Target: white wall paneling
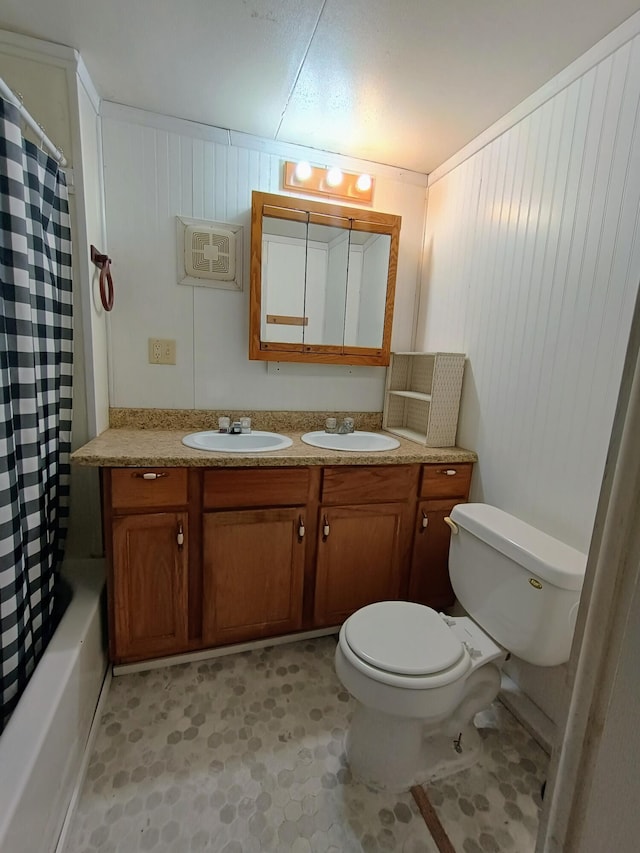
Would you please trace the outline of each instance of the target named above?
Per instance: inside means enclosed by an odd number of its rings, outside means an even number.
[[[638,205],[640,198],[640,140],[635,120],[640,90],[640,42],[637,38],[429,189],[425,278],[419,325],[418,349],[459,349],[469,356],[458,439],[480,451],[477,492],[585,551],[588,547],[639,274]]]
[[[83,291],[83,315],[87,357],[90,361],[87,380],[89,434],[94,437],[109,426],[108,404],[107,326],[106,315],[99,298],[99,272],[90,259],[90,245],[94,244],[101,251],[106,251],[106,238],[104,222],[104,197],[102,179],[100,119],[98,109],[84,84],[77,78],[77,103],[80,143],[82,150],[82,157],[75,170],[78,184],[78,203],[82,208],[85,229],[75,248],[79,262],[83,265],[82,278],[88,285]]]
[[[468,353],[457,442],[478,451],[479,459],[471,497],[496,504],[583,551],[588,549],[612,423],[639,276],[640,131],[637,114],[640,96],[640,36],[636,36],[482,149],[449,171],[445,165],[429,188],[424,273],[416,349],[454,349]],[[544,673],[526,674],[519,670],[519,681],[527,681],[534,699],[556,719],[555,690],[544,692]]]
[[[75,308],[75,335],[82,329],[82,337],[76,349],[74,364],[74,447],[81,446],[86,440],[99,434],[109,427],[108,356],[108,323],[99,295],[99,272],[90,259],[90,245],[95,244],[101,252],[107,251],[104,216],[104,196],[102,178],[101,135],[98,99],[81,59],[71,82],[77,88],[72,103],[74,108],[75,148],[82,156],[76,156],[74,170],[76,192],[73,197],[76,214],[76,239],[74,243],[74,265],[78,271]],[[68,552],[96,556],[102,554],[102,535],[99,475],[95,469],[72,466],[72,506]],[[78,429],[78,387],[80,383],[84,385],[86,402],[86,422]]]
[[[289,370],[269,371],[265,362],[248,361],[248,281],[251,190],[279,192],[282,160],[295,155],[318,160],[319,153],[289,145],[281,146],[286,156],[255,138],[240,135],[238,144],[231,144],[227,132],[105,103],[103,111],[103,143],[108,243],[116,286],[116,302],[111,317],[111,401],[113,406],[143,406],[169,408],[292,409],[334,409],[381,411],[385,371],[360,368],[338,371],[328,366],[301,365]],[[175,274],[175,215],[242,224],[246,229],[244,292],[178,287]],[[368,163],[376,178],[375,209],[402,215],[393,340],[394,348],[409,348],[412,332],[414,300],[421,259],[426,178],[380,166],[380,174]],[[147,340],[150,336],[177,339],[177,365],[161,366],[147,364]]]

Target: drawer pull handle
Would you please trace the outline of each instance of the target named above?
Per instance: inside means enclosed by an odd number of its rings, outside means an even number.
[[[454,469],[447,469],[442,472],[443,473],[447,476],[455,476],[458,472]]]
[[[180,551],[184,544],[184,537],[183,526],[181,522],[178,525],[177,538],[176,536],[177,544]]]
[[[457,525],[449,516],[445,516],[447,517],[444,517],[444,522],[449,526],[451,530],[454,535],[458,534],[459,530]]]
[[[428,526],[428,518],[427,514],[423,509],[422,513],[421,530],[425,530]]]
[[[330,527],[328,519],[326,515],[324,516],[323,531],[323,538],[326,539],[329,535],[330,531]]]
[[[161,473],[147,472],[143,473],[137,472],[133,474],[133,478],[138,478],[150,481],[165,477],[169,475],[166,473]]]
[[[299,522],[298,535],[301,540],[305,535],[305,528],[304,519],[300,515]]]

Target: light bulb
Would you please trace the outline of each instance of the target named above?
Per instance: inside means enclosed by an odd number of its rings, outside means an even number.
[[[343,178],[342,172],[338,167],[333,167],[328,170],[326,177],[326,182],[328,186],[332,187],[336,187],[342,182]]]
[[[356,182],[356,187],[358,191],[363,192],[367,192],[371,188],[372,182],[371,176],[367,174],[361,174],[358,178]]]
[[[306,161],[301,161],[296,164],[295,170],[295,174],[296,178],[300,181],[306,181],[311,177],[312,171],[311,165]]]

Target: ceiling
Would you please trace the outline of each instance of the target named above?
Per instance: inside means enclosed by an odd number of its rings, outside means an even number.
[[[133,0],[1,0],[0,27],[78,48],[100,95],[108,100],[285,142],[290,142],[428,173],[639,9],[640,0]]]

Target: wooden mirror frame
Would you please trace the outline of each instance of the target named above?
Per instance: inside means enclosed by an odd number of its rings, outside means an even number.
[[[401,216],[289,196],[253,191],[252,197],[250,284],[249,359],[256,360],[380,366],[388,366],[390,359],[391,339]],[[298,219],[296,212],[303,210],[322,217],[332,217],[351,220],[351,229],[390,235],[389,261],[382,341],[381,348],[269,342],[261,341],[262,289],[262,218],[265,207],[277,208],[284,212],[290,210],[292,219]]]

